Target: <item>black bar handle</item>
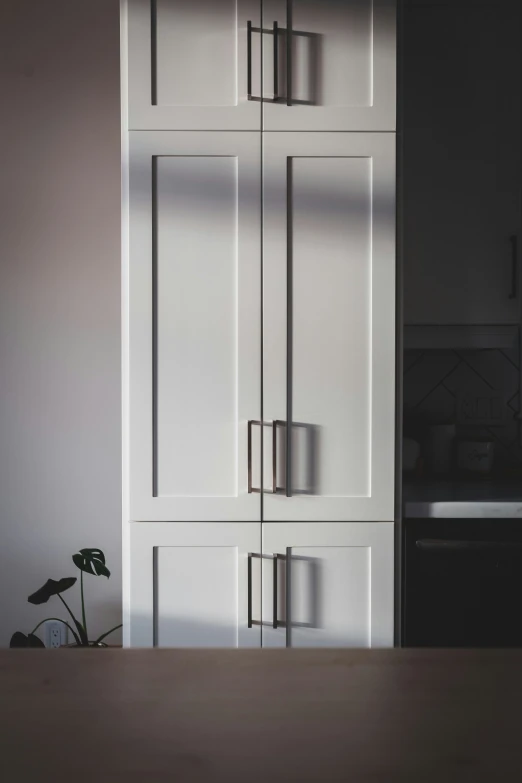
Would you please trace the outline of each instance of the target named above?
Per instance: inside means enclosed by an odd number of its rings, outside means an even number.
[[[247,613],[248,617],[247,622],[247,627],[252,629],[252,560],[253,554],[249,552],[248,556],[247,567]]]
[[[446,552],[477,551],[505,551],[511,549],[522,549],[522,542],[515,542],[470,540],[426,539],[421,539],[416,541],[416,547],[422,551],[428,551],[441,553]]]
[[[278,556],[276,553],[273,557],[273,622],[272,624],[274,629],[278,628],[278,564]]]
[[[252,100],[252,22],[247,22],[247,100],[250,101]]]
[[[286,5],[286,18],[287,16],[286,25],[287,28],[286,33],[286,80],[287,84],[286,86],[287,98],[286,100],[287,106],[292,106],[292,37],[293,33],[292,28],[292,0],[287,0]]]
[[[510,235],[511,255],[511,289],[509,299],[516,299],[518,295],[518,239],[517,235]]]
[[[277,446],[278,442],[277,437],[277,428],[280,427],[286,428],[286,421],[282,420],[274,420],[272,423],[272,475],[273,473],[272,482],[272,494],[277,494],[280,492],[285,491],[277,487]]]
[[[286,547],[286,578],[285,587],[286,593],[285,600],[286,598],[285,612],[286,616],[285,620],[286,624],[286,647],[291,648],[291,547]]]
[[[273,64],[274,74],[273,93],[274,91],[273,101],[276,102],[279,100],[279,51],[278,53],[279,45],[279,33],[278,22],[274,20],[273,27]]]
[[[252,32],[258,32],[262,34],[266,33],[270,33],[270,30],[252,26],[252,22],[248,20],[247,25],[247,100],[252,101],[264,101],[263,97],[252,95]],[[274,47],[273,54],[274,61],[273,62],[274,69],[273,80],[273,98],[271,99],[274,103],[279,101],[279,26],[277,21],[274,21],[272,30]]]
[[[258,426],[262,426],[262,422],[259,420],[249,420],[247,424],[247,490],[248,494],[255,493],[261,493],[261,488],[253,487],[252,466],[252,429],[254,425]]]

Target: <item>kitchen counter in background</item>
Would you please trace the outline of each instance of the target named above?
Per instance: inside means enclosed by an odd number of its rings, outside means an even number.
[[[504,483],[491,480],[463,482],[459,481],[430,481],[410,483],[405,482],[403,489],[403,516],[409,518],[522,518],[522,478],[519,482]]]

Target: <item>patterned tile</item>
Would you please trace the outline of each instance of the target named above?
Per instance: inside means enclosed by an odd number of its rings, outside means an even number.
[[[404,407],[412,408],[420,404],[442,381],[459,363],[460,359],[451,352],[428,351],[424,353],[421,359],[411,366],[410,370],[404,370]]]
[[[404,357],[404,397],[405,417],[415,415],[421,421],[432,424],[456,422],[459,435],[464,438],[489,438],[495,442],[495,468],[507,471],[522,464],[522,443],[517,413],[520,407],[520,374],[518,368],[518,345],[508,350],[462,351],[406,351]]]

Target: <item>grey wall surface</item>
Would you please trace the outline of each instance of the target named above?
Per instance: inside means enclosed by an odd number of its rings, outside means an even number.
[[[120,311],[120,125],[119,102],[119,0],[0,0],[0,280],[0,646],[6,646],[13,630],[29,630],[46,615],[66,616],[58,599],[38,608],[27,603],[26,597],[47,579],[75,575],[71,554],[80,547],[101,547],[106,553],[112,579],[86,577],[86,590],[91,618],[90,635],[121,622]],[[74,587],[69,594],[73,606],[78,607]]]

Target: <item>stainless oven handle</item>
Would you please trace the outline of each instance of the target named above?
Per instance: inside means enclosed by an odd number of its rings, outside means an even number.
[[[449,552],[476,551],[494,551],[514,549],[522,549],[522,542],[483,541],[436,539],[420,539],[416,541],[416,548],[422,551],[440,553]]]

